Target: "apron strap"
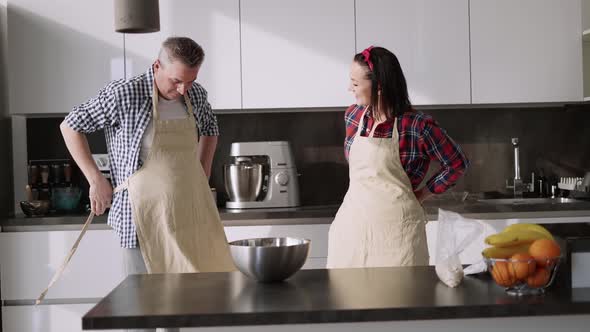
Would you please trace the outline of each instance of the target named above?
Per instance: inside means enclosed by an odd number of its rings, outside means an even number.
[[[88,228],[94,217],[94,213],[90,212],[90,213],[79,235],[66,257],[64,261],[60,267],[55,273],[49,283],[47,287],[42,291],[40,295],[35,302],[35,306],[36,305],[40,304],[45,297],[48,291],[61,276],[76,251],[81,240],[85,234]]]
[[[370,106],[366,106],[361,117],[356,135],[358,136],[363,128],[364,124],[364,120],[369,107]],[[374,137],[374,133],[377,127],[380,123],[376,123],[375,117],[373,117],[373,122],[374,124],[372,129],[368,135],[367,137]],[[397,132],[397,117],[395,117],[393,127],[394,133]],[[392,137],[394,136],[393,134]]]
[[[129,178],[128,178],[116,187],[114,188],[113,193],[113,194],[121,192],[127,189],[128,187],[129,182]]]
[[[153,121],[159,120],[159,114],[157,109],[158,99],[159,94],[157,86],[155,81],[154,79],[153,86],[152,99],[153,117]]]
[[[361,118],[359,122],[358,128],[355,136],[361,136],[361,131],[363,130],[365,119],[366,114],[369,108],[369,105],[367,105],[363,111]]]
[[[159,113],[157,107],[159,98],[159,94],[155,80],[154,79],[153,86],[152,98],[153,110],[153,120],[159,120]],[[194,120],[193,112],[193,108],[192,104],[188,95],[188,90],[183,96],[187,108],[186,113],[187,111],[187,119]],[[198,126],[195,122],[197,129],[197,141],[199,141],[200,134],[199,131]]]
[[[188,90],[184,95],[185,105],[186,103],[187,108],[188,118],[194,121],[193,123],[194,123],[197,130],[197,142],[201,141],[200,140],[200,134],[199,130],[198,125],[196,122],[196,120],[193,115],[193,107],[189,97],[188,96]]]

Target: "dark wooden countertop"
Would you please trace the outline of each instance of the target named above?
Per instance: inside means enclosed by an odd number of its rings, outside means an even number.
[[[283,283],[263,284],[252,281],[239,272],[218,273],[151,275],[134,275],[127,278],[106,297],[83,317],[83,329],[114,329],[168,327],[240,326],[249,325],[322,323],[469,318],[579,314],[590,314],[590,288],[571,289],[554,285],[545,295],[532,297],[515,297],[506,294],[503,289],[493,283],[487,274],[466,278],[458,288],[448,288],[438,280],[433,267],[415,267],[411,268],[388,268],[302,270]]]

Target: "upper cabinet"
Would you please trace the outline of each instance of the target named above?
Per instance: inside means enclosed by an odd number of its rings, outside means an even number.
[[[241,2],[242,81],[243,108],[285,108],[347,106],[354,101],[347,89],[349,80],[349,68],[355,53],[354,0],[309,0],[287,1],[265,0],[248,0]]]
[[[370,45],[382,46],[397,54],[406,77],[411,100],[416,105],[527,103],[580,101],[590,93],[590,0],[557,0],[308,0],[288,1],[266,0],[186,0],[160,1],[161,32],[145,34],[121,34],[114,31],[113,2],[103,0],[52,0],[9,0],[7,11],[8,90],[10,113],[65,113],[94,95],[111,80],[144,73],[156,59],[162,43],[168,36],[188,36],[203,46],[206,58],[197,79],[208,92],[211,105],[216,110],[339,107],[353,103],[354,99],[348,91],[350,65],[354,55]],[[582,48],[586,54],[584,67]]]
[[[590,101],[590,0],[582,0],[582,19],[583,41],[583,93],[585,101]]]
[[[205,60],[198,75],[197,80],[208,92],[208,99],[214,109],[241,109],[240,50],[239,2],[235,0],[176,0],[172,1],[160,1],[160,32],[145,34],[125,34],[125,40],[128,78],[146,72],[157,58],[162,42],[169,36],[183,36],[190,37],[203,47],[205,54]]]
[[[433,104],[470,104],[469,39],[468,0],[412,0],[356,0],[356,21],[357,53],[371,45],[386,47],[398,57],[407,81],[411,102],[418,105]]]
[[[80,1],[62,0],[45,1],[33,0],[9,0],[7,13],[9,98],[10,113],[67,113],[75,106],[96,95],[99,89],[115,78],[123,78],[123,36],[114,31],[113,1],[95,0]]]
[[[581,0],[562,1],[558,0],[470,0],[470,12],[472,87],[473,103],[553,102],[582,100],[582,73]]]

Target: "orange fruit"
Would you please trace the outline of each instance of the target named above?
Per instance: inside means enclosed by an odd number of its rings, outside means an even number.
[[[550,271],[544,268],[540,268],[536,270],[536,272],[532,275],[530,275],[527,279],[527,283],[530,287],[534,287],[536,288],[545,286],[549,280],[550,276]]]
[[[492,268],[492,275],[497,284],[505,287],[509,287],[515,284],[516,280],[514,271],[509,263],[504,261],[496,261]]]
[[[492,267],[491,271],[490,272],[492,276],[492,277],[496,283],[500,284],[502,281],[501,277],[498,274],[498,270]]]
[[[535,258],[537,265],[543,267],[551,263],[551,260],[560,256],[561,250],[558,244],[554,240],[546,239],[538,239],[533,242],[529,248],[529,254]]]
[[[505,282],[501,274],[500,274],[498,269],[493,267],[491,271],[491,274],[495,282],[499,285],[504,286]]]
[[[515,278],[519,280],[525,280],[528,276],[533,274],[535,271],[536,263],[534,257],[526,253],[517,253],[512,255],[510,259],[510,263],[511,263]]]

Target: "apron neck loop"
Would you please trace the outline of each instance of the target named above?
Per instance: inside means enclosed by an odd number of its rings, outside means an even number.
[[[362,115],[361,116],[361,120],[360,120],[357,132],[357,136],[360,136],[360,134],[363,129],[365,121],[366,114],[369,108],[368,104],[363,111]]]
[[[159,94],[157,86],[155,81],[154,79],[153,86],[152,102],[153,104],[153,116],[155,120],[159,120],[159,115],[157,107],[159,98]],[[187,109],[187,118],[190,119],[193,113],[193,107],[187,92],[183,96]]]
[[[187,109],[187,115],[189,119],[190,119],[193,113],[193,109],[192,104],[189,97],[188,96],[188,91],[183,95],[184,99]]]
[[[157,109],[159,94],[157,86],[155,81],[154,79],[153,86],[152,100],[153,106],[152,104],[153,110],[153,116],[154,120],[158,120],[159,118],[158,110]]]
[[[365,120],[365,117],[369,107],[370,106],[366,106],[361,117],[361,119],[358,126],[357,135],[360,136],[360,133],[363,128]],[[377,124],[374,116],[373,119],[373,130],[366,136],[368,137],[372,137],[374,136],[374,132],[376,128]],[[394,119],[393,127],[394,133],[397,132],[397,115]]]

